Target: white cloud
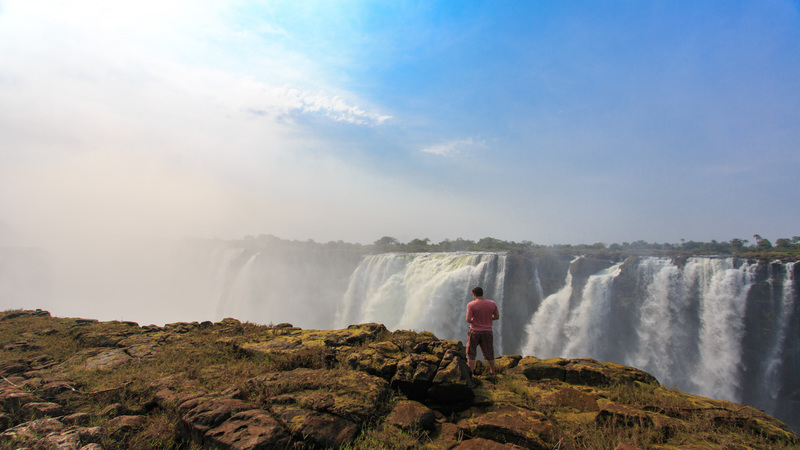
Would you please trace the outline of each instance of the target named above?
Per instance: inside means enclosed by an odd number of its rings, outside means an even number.
[[[309,92],[302,92],[296,89],[290,88],[285,91],[285,98],[291,101],[294,106],[293,110],[302,113],[320,114],[334,121],[343,122],[359,125],[379,125],[392,118],[392,116],[367,111],[358,106],[351,105],[338,96],[334,96],[322,94],[313,94]]]
[[[453,157],[461,155],[475,148],[486,148],[486,142],[476,140],[471,137],[464,139],[454,140],[421,149],[422,152],[448,157]]]

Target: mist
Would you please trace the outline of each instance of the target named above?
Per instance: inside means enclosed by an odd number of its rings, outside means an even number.
[[[57,314],[153,322],[210,319],[220,311],[198,306],[194,273],[174,257],[174,246],[186,238],[231,239],[268,234],[299,241],[370,243],[386,235],[402,241],[493,238],[546,244],[569,243],[746,239],[756,233],[771,239],[796,235],[800,211],[796,189],[800,60],[797,8],[785,0],[732,9],[724,5],[663,6],[611,4],[600,22],[593,4],[505,6],[488,3],[461,8],[450,4],[422,8],[357,2],[346,7],[277,1],[268,4],[203,1],[112,3],[94,0],[58,1],[7,0],[0,3],[0,261],[3,265],[0,308],[45,307]]]

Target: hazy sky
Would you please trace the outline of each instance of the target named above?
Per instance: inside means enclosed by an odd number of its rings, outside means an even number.
[[[0,245],[44,245],[58,239],[113,239],[120,236],[207,237],[237,238],[264,233],[290,239],[370,243],[387,234],[400,240],[491,237],[545,244],[564,243],[751,239],[755,232],[770,239],[800,235],[800,3],[796,1],[312,1],[95,1],[0,0]]]

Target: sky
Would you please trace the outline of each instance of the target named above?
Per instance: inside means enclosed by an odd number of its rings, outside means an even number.
[[[371,243],[386,235],[402,241],[493,238],[548,244],[702,241],[800,236],[800,3],[796,0],[728,1],[211,1],[0,0],[0,246],[76,246],[135,238],[216,237],[230,239],[269,233],[285,239]]]

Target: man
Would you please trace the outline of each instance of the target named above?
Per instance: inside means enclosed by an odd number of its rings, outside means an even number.
[[[480,346],[483,357],[488,362],[490,369],[490,376],[496,373],[494,361],[493,340],[493,321],[499,319],[499,311],[494,301],[483,298],[483,290],[480,286],[472,289],[473,300],[467,305],[466,322],[470,323],[470,327],[467,344],[467,353],[468,365],[471,371],[474,371],[477,353],[477,346]]]

